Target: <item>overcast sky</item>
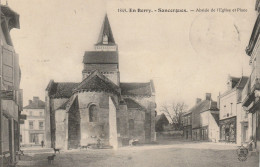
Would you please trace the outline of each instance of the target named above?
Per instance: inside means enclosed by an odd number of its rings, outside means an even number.
[[[191,108],[197,97],[204,99],[206,92],[212,93],[212,99],[217,100],[218,93],[226,91],[226,82],[228,74],[235,76],[242,76],[242,67],[245,76],[250,74],[249,59],[245,52],[257,14],[254,10],[255,0],[220,0],[216,1],[206,0],[161,0],[155,1],[125,0],[109,1],[100,0],[8,0],[9,6],[20,15],[21,28],[12,30],[11,34],[16,52],[20,55],[20,63],[22,74],[21,87],[24,91],[24,105],[28,105],[28,100],[37,95],[44,101],[45,89],[51,78],[58,82],[80,82],[82,78],[81,74],[83,67],[82,61],[84,52],[94,49],[93,45],[97,42],[98,36],[105,13],[107,13],[115,40],[119,47],[119,53],[121,82],[146,82],[153,78],[155,83],[157,104],[159,105],[166,101],[185,101]],[[117,8],[145,8],[155,10],[159,8],[183,8],[189,10],[199,8],[244,8],[248,12],[210,13],[198,13],[194,12],[180,13],[119,13]]]

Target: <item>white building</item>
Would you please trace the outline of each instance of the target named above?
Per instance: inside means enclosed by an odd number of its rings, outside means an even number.
[[[45,111],[45,102],[41,101],[39,98],[40,97],[33,97],[33,100],[29,100],[29,104],[23,108],[22,114],[26,115],[27,117],[23,124],[21,124],[20,129],[21,141],[21,145],[40,145],[42,140],[43,141],[44,141],[45,135]]]
[[[228,90],[219,96],[220,118],[219,125],[220,123],[220,141],[224,142],[228,142],[235,143],[239,145],[249,140],[248,129],[248,116],[247,112],[243,109],[241,101],[242,101],[242,91],[246,84],[249,78],[244,76],[240,78],[237,78],[229,76],[227,84],[228,88]]]

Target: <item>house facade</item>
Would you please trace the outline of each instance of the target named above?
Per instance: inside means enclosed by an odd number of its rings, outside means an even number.
[[[199,141],[215,141],[217,140],[217,136],[213,135],[216,133],[218,125],[217,126],[218,118],[216,115],[218,114],[217,102],[216,102],[211,99],[211,95],[210,93],[206,93],[206,95],[205,100],[197,99],[196,102],[195,106],[192,107],[189,111],[191,114],[192,135],[191,136],[192,140]]]
[[[211,104],[211,109],[204,111],[203,110],[200,114],[200,126],[201,140],[205,141],[218,142],[219,140],[219,112],[217,108],[216,107],[216,102],[212,101],[210,102],[215,104]]]
[[[106,15],[98,38],[98,42],[94,45],[94,51],[86,51],[83,58],[83,62],[84,68],[82,72],[82,81],[78,83],[64,82],[58,82],[50,81],[46,89],[46,99],[45,116],[46,130],[45,142],[47,146],[59,148],[70,149],[77,148],[84,145],[95,144],[99,139],[105,145],[113,146],[115,148],[125,144],[131,139],[137,140],[141,143],[148,143],[155,140],[155,91],[153,81],[142,83],[125,83],[120,81],[119,60],[118,48],[114,39],[107,15]]]
[[[169,129],[170,129],[171,126],[165,114],[163,113],[161,114],[156,116],[155,119],[156,120],[155,123],[155,128],[156,132],[160,132],[165,131]]]
[[[248,77],[244,76],[240,78],[229,76],[227,82],[227,91],[222,94],[219,96],[220,116],[219,124],[220,126],[220,141],[223,142],[237,143],[239,145],[244,142],[248,141],[248,121],[247,116],[248,118],[246,111],[243,109],[241,101],[242,101],[242,92],[248,80]]]
[[[182,118],[183,128],[183,138],[186,140],[191,140],[192,138],[192,113],[190,112],[186,112],[188,113],[183,114]]]
[[[242,104],[245,110],[249,113],[248,116],[248,125],[249,123],[248,130],[250,140],[253,140],[258,151],[260,150],[260,99],[259,101],[260,93],[260,48],[260,35],[259,37],[260,31],[260,13],[259,15],[260,7],[260,1],[258,0],[256,2],[255,9],[257,13],[257,18],[247,47],[246,50],[247,55],[250,56],[250,63],[249,61],[252,71],[249,80],[245,89],[243,92],[243,100]]]
[[[28,145],[30,146],[35,145],[40,145],[43,140],[44,142],[45,138],[45,102],[39,99],[39,97],[33,97],[33,100],[29,100],[29,104],[23,108],[22,114],[27,116],[26,117],[26,121],[25,119],[24,122],[20,127],[20,137],[21,145],[25,146]]]
[[[19,15],[9,7],[5,5],[1,5],[1,12],[0,45],[0,61],[0,76],[1,101],[1,105],[2,109],[0,112],[0,132],[2,133],[0,136],[0,141],[2,141],[0,145],[0,149],[1,153],[11,156],[11,160],[13,163],[16,161],[15,152],[19,150],[19,129],[20,117],[22,109],[22,90],[20,89],[20,85],[21,73],[19,65],[19,57],[14,48],[10,34],[10,31],[14,28],[20,28]]]

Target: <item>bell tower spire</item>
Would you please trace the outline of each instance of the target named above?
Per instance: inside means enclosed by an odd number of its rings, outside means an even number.
[[[94,45],[95,49],[94,51],[86,51],[83,59],[84,67],[83,71],[82,72],[83,80],[87,78],[95,71],[97,71],[119,86],[120,82],[119,61],[118,56],[119,58],[117,45],[115,42],[110,25],[107,14],[106,14],[104,19],[98,39],[97,43]]]
[[[117,44],[115,42],[112,31],[107,14],[106,14],[104,19],[103,22],[100,33],[98,39],[97,43],[95,45],[95,49],[98,51],[116,51],[117,49]]]

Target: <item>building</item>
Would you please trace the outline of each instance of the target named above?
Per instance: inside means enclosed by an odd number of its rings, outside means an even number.
[[[189,140],[193,139],[192,138],[192,114],[189,110],[189,112],[183,114],[182,118],[183,126],[183,135],[184,139]],[[198,100],[201,101],[201,99]]]
[[[259,101],[260,93],[259,95],[260,89],[260,57],[260,51],[259,47],[260,43],[260,13],[259,15],[260,7],[260,1],[258,0],[256,2],[255,8],[257,12],[258,16],[255,23],[246,51],[247,55],[250,56],[250,63],[249,61],[252,71],[249,80],[243,92],[243,106],[248,113],[248,135],[250,138],[250,140],[253,140],[258,151],[260,150],[260,120],[259,122],[260,114],[260,99]]]
[[[240,78],[229,76],[227,82],[227,91],[225,92],[219,96],[220,118],[219,125],[220,123],[220,141],[225,142],[237,143],[239,145],[244,142],[248,141],[248,128],[247,115],[246,111],[242,108],[242,92],[248,80],[248,77],[243,76]]]
[[[218,128],[216,128],[218,121],[218,116],[217,118],[218,113],[217,102],[216,102],[211,99],[211,95],[210,93],[206,93],[206,95],[205,100],[197,99],[196,102],[195,106],[194,106],[187,112],[192,114],[188,114],[188,119],[190,115],[191,117],[191,123],[188,122],[188,124],[191,124],[192,132],[191,136],[192,140],[200,140],[211,141],[215,141],[219,138],[216,134],[218,130]],[[190,125],[186,126],[187,131],[185,132],[189,134],[184,136],[189,139],[190,135],[189,136],[190,129]]]
[[[94,47],[95,51],[86,51],[83,60],[84,68],[82,72],[82,82],[78,83],[58,82],[50,81],[46,89],[46,113],[45,117],[46,127],[46,142],[47,146],[59,148],[70,149],[77,148],[84,145],[95,144],[100,139],[104,145],[108,145],[116,148],[127,143],[131,139],[135,139],[142,143],[150,142],[155,140],[155,91],[153,81],[142,83],[124,83],[120,81],[119,60],[118,48],[114,39],[107,15],[106,14],[97,42]]]
[[[15,152],[19,150],[19,122],[22,109],[22,90],[20,89],[20,85],[21,73],[19,65],[19,57],[14,48],[10,34],[11,29],[20,27],[19,19],[19,15],[9,7],[5,5],[1,5],[1,16],[0,47],[1,51],[0,52],[0,76],[1,101],[0,120],[0,130],[1,134],[0,137],[0,141],[2,141],[0,145],[0,152],[8,156],[9,154],[13,164],[16,161]]]
[[[45,102],[40,100],[39,97],[33,97],[33,100],[29,100],[29,104],[23,108],[22,114],[25,115],[27,119],[23,122],[25,123],[20,126],[20,137],[21,145],[25,145],[24,146],[28,145],[32,146],[33,145],[40,145],[42,140],[43,142],[45,139]]]
[[[156,116],[155,118],[156,120],[155,124],[155,128],[156,132],[161,132],[166,130],[170,130],[172,128],[169,128],[173,125],[170,124],[168,119],[167,118],[164,113],[161,114]]]

